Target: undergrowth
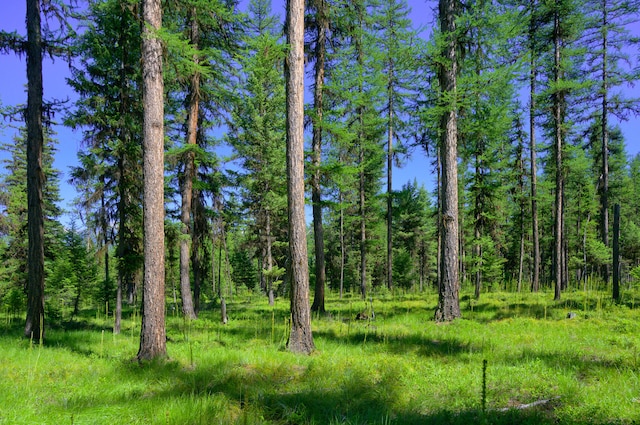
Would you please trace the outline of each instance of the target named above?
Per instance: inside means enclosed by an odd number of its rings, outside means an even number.
[[[286,352],[288,301],[278,300],[272,308],[260,297],[238,297],[228,302],[229,324],[220,324],[215,306],[202,312],[198,320],[189,322],[169,315],[167,327],[169,361],[141,365],[133,360],[138,348],[139,314],[127,312],[120,335],[111,334],[111,318],[93,310],[71,322],[52,324],[43,346],[21,339],[22,321],[0,314],[0,424],[377,424],[632,424],[640,418],[640,314],[630,293],[624,305],[612,305],[606,292],[568,292],[561,303],[550,302],[551,294],[488,293],[478,301],[463,293],[461,303],[463,318],[445,326],[432,322],[437,296],[431,293],[373,298],[375,320],[357,321],[355,315],[372,307],[358,298],[328,298],[328,315],[314,315],[312,325],[317,352],[307,357]],[[482,377],[484,360],[487,364],[484,398]],[[539,400],[538,407],[521,408]],[[568,320],[569,311],[578,316]]]

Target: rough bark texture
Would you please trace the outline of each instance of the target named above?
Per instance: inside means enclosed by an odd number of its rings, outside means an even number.
[[[142,42],[143,61],[142,66],[143,73],[144,133],[144,271],[142,322],[139,351],[137,356],[139,360],[149,360],[166,356],[165,312],[164,227],[164,108],[162,62],[162,47],[160,39],[153,32],[161,27],[162,13],[160,0],[143,0],[143,12],[144,22]]]
[[[288,343],[288,349],[293,352],[308,354],[315,350],[311,329],[309,298],[309,282],[305,217],[304,145],[304,0],[287,0],[287,19],[286,24],[289,47],[285,64],[287,108],[287,174],[290,264],[291,272],[291,331]]]
[[[27,0],[27,69],[28,91],[26,122],[27,128],[27,159],[28,255],[27,310],[24,336],[39,342],[44,335],[44,228],[43,195],[44,176],[42,166],[42,158],[44,138],[42,125],[43,97],[41,17],[40,12],[40,0]]]
[[[324,238],[321,199],[320,174],[322,143],[323,95],[325,72],[326,35],[328,25],[324,0],[315,0],[317,33],[315,60],[314,110],[315,114],[313,120],[312,156],[313,172],[311,179],[313,224],[314,228],[315,272],[315,292],[313,304],[310,310],[324,313],[325,309],[325,284],[326,278],[324,248]]]
[[[439,0],[439,16],[442,34],[447,38],[444,49],[444,62],[440,66],[438,76],[446,107],[441,120],[441,129],[442,137],[440,145],[440,156],[442,165],[441,188],[440,193],[442,197],[441,204],[442,209],[440,218],[441,240],[441,273],[439,277],[439,300],[434,319],[438,322],[450,321],[461,316],[459,304],[458,238],[458,190],[457,167],[457,118],[455,102],[457,80],[457,63],[455,29],[455,2],[451,0]]]
[[[191,290],[190,277],[191,239],[191,213],[193,190],[193,181],[195,177],[195,153],[190,149],[184,154],[184,171],[181,190],[181,219],[182,225],[180,243],[180,287],[182,303],[182,314],[189,319],[195,319],[196,317]],[[188,100],[188,113],[186,125],[186,143],[191,148],[196,146],[199,110],[199,95],[200,75],[196,72],[191,78]],[[190,34],[191,43],[197,48],[199,40],[199,30],[194,9],[190,13],[191,17]],[[196,56],[193,61],[199,62]]]

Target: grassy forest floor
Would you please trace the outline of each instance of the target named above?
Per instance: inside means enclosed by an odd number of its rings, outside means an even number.
[[[640,300],[625,292],[626,305],[611,305],[609,293],[563,293],[563,301],[554,304],[551,293],[530,294],[488,293],[477,302],[462,294],[463,319],[441,326],[431,321],[438,296],[434,293],[374,298],[375,321],[353,321],[358,312],[365,310],[365,303],[357,298],[338,299],[331,295],[326,303],[331,315],[314,318],[312,324],[317,352],[309,357],[286,353],[288,301],[280,298],[273,308],[261,297],[237,296],[228,303],[230,323],[221,326],[217,309],[203,311],[199,320],[189,323],[174,317],[167,318],[169,361],[142,365],[132,360],[137,353],[140,319],[136,312],[126,311],[122,334],[112,335],[112,320],[103,312],[86,312],[82,317],[50,327],[43,347],[21,338],[23,320],[0,314],[0,424],[426,424],[631,424],[640,422]],[[486,397],[482,397],[484,359],[486,362]],[[517,408],[541,400],[549,400],[535,407]],[[577,313],[576,318],[566,318],[569,311]]]

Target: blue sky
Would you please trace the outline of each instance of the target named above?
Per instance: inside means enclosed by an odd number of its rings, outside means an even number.
[[[5,106],[26,103],[26,62],[24,58],[9,54],[0,56],[0,103]],[[69,211],[73,208],[71,202],[76,195],[75,190],[67,182],[69,174],[69,167],[77,164],[76,153],[81,147],[81,132],[74,132],[62,126],[56,126],[58,145],[55,167],[62,172],[61,183],[61,194],[63,198],[63,208]],[[58,59],[54,62],[47,58],[43,65],[44,91],[45,99],[67,99],[74,100],[74,94],[64,81],[69,74],[68,65],[62,60]],[[434,179],[430,172],[430,161],[421,149],[415,149],[409,162],[401,168],[394,169],[394,188],[399,188],[404,184],[415,179],[430,190],[434,184]],[[0,29],[7,31],[16,31],[21,34],[25,34],[25,1],[12,1],[7,3],[0,14]],[[640,153],[640,119],[632,116],[631,121],[620,123],[626,142],[627,150],[631,156]],[[413,9],[411,17],[415,26],[428,27],[432,25],[431,10],[437,5],[432,1],[408,1]],[[7,126],[11,124],[5,121],[0,128],[0,140],[7,141],[13,137],[14,130]],[[284,15],[283,1],[274,0],[273,12]],[[640,87],[629,88],[636,96],[640,96]],[[640,26],[636,25],[633,30],[636,35],[640,35]],[[6,152],[0,152],[0,158],[7,158]],[[62,117],[58,116],[54,118],[60,121]]]

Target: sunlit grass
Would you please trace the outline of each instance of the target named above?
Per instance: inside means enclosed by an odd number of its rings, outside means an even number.
[[[112,335],[111,320],[102,312],[90,312],[70,325],[49,327],[45,346],[34,345],[21,338],[21,321],[0,316],[0,424],[119,424],[296,424],[559,423],[591,424],[632,423],[640,418],[640,314],[630,293],[621,307],[611,304],[607,293],[590,290],[563,294],[563,302],[553,303],[550,294],[509,294],[500,292],[484,294],[478,302],[463,294],[461,304],[463,318],[449,325],[437,325],[431,320],[437,299],[435,293],[373,297],[374,321],[356,321],[354,315],[371,307],[357,297],[327,299],[328,315],[312,318],[317,352],[308,357],[286,352],[288,301],[281,299],[271,308],[262,297],[238,297],[228,302],[229,324],[219,324],[219,310],[205,310],[197,321],[188,322],[168,314],[168,362],[141,365],[133,360],[138,349],[139,315],[126,313],[121,335]],[[481,411],[482,362],[487,359],[486,412]],[[552,400],[537,408],[498,411],[539,400]],[[577,313],[577,318],[566,319],[568,311]]]

